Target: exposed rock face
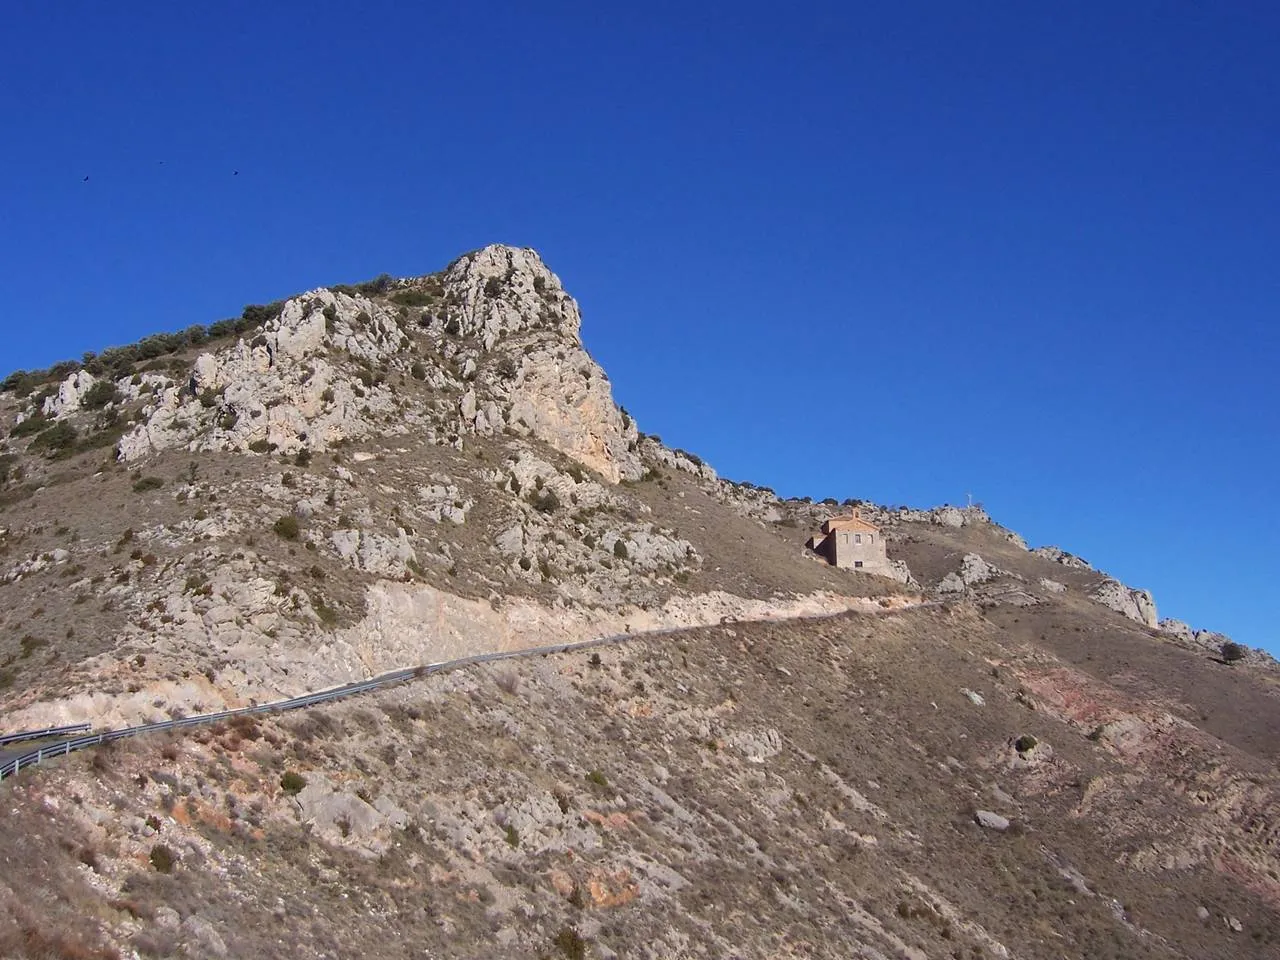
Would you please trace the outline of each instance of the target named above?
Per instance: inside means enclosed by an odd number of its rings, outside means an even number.
[[[492,350],[502,338],[530,330],[558,329],[569,339],[578,342],[581,318],[576,302],[564,290],[558,277],[549,270],[534,250],[493,244],[460,257],[447,267],[441,279],[445,288],[456,295],[458,307],[450,310],[445,325],[451,320],[460,324],[460,335],[479,338],[484,350]]]
[[[1073,569],[1092,570],[1093,568],[1087,561],[1056,546],[1050,545],[1035,548],[1030,552],[1052,562],[1058,563]]]
[[[408,564],[416,561],[414,550],[403,529],[398,531],[398,536],[394,539],[363,531],[351,529],[335,530],[329,537],[339,555],[357,569],[376,575],[398,577],[403,575]]]
[[[1170,618],[1159,620],[1158,628],[1163,632],[1171,635],[1179,639],[1189,642],[1193,641],[1195,637],[1195,632],[1188,624],[1183,621]]]
[[[1108,578],[1100,583],[1090,594],[1092,599],[1139,623],[1154,628],[1158,625],[1155,601],[1148,591],[1129,588],[1116,580]]]
[[[435,304],[416,316],[407,308],[362,295],[319,289],[292,299],[252,337],[199,357],[188,382],[164,381],[149,387],[152,397],[142,421],[118,443],[119,458],[129,462],[169,448],[293,453],[325,450],[333,443],[397,429],[417,433],[425,442],[457,443],[459,435],[511,432],[540,439],[614,483],[642,475],[635,424],[615,406],[607,377],[581,346],[579,307],[534,251],[494,245],[461,257],[436,277],[398,281],[404,291],[417,292]],[[95,379],[82,371],[69,377],[45,406],[53,417],[75,410]],[[419,406],[392,389],[391,379],[413,375],[439,396]],[[137,388],[126,379],[116,386]]]
[[[944,505],[927,510],[922,510],[903,507],[897,510],[893,518],[900,522],[919,523],[927,523],[954,528],[990,522],[990,517],[981,506],[959,507]]]
[[[45,400],[42,411],[45,416],[56,418],[79,410],[84,396],[97,381],[88,371],[80,370],[70,376],[60,384],[57,393]]]
[[[397,356],[409,342],[393,312],[366,299],[321,289],[288,301],[281,314],[254,337],[197,358],[188,384],[173,383],[156,389],[140,423],[117,444],[121,460],[132,461],[170,447],[245,452],[260,447],[291,454],[303,449],[320,452],[336,441],[368,437],[377,419],[398,409],[392,391],[383,384],[360,382],[355,372],[344,368],[338,358],[342,355],[370,365]]]
[[[506,425],[539,438],[594,470],[611,483],[640,477],[643,469],[635,452],[636,426],[614,404],[606,375],[583,349],[579,335],[581,319],[577,304],[533,250],[491,245],[460,258],[447,268],[441,281],[447,296],[459,304],[428,328],[443,335],[455,328],[459,337],[478,339],[481,349],[463,360],[476,364],[479,392],[461,408],[463,425],[479,432],[492,432]],[[497,363],[486,367],[483,354],[500,353]],[[488,394],[489,406],[481,404],[480,393]]]
[[[964,555],[960,570],[949,574],[938,584],[939,593],[961,593],[972,587],[987,582],[1005,573],[1001,569],[990,564],[975,552]]]
[[[975,814],[975,820],[982,827],[999,832],[1003,832],[1009,829],[1010,825],[1010,821],[1005,817],[990,811],[982,810],[978,810]]]
[[[714,469],[697,457],[684,451],[669,449],[652,438],[646,438],[641,441],[640,450],[646,459],[657,462],[668,468],[688,473],[702,480],[714,483],[718,478]]]

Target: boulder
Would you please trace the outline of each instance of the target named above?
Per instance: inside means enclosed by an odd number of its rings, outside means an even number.
[[[977,810],[974,816],[975,821],[982,827],[1000,832],[1007,831],[1011,825],[1008,819],[1000,815],[990,811],[982,810]]]
[[[988,581],[1005,574],[1003,570],[989,563],[976,553],[969,553],[963,557],[960,571],[949,574],[938,584],[939,593],[961,593],[974,586]]]
[[[1158,625],[1155,602],[1152,596],[1148,591],[1130,588],[1116,580],[1108,578],[1097,585],[1089,594],[1092,599],[1132,620],[1153,628]]]
[[[1073,569],[1092,570],[1092,566],[1085,560],[1058,547],[1050,545],[1035,548],[1031,552],[1037,556]]]

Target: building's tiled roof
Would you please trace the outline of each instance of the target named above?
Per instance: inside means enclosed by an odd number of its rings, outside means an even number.
[[[877,526],[857,516],[844,516],[829,518],[823,525],[823,532],[828,533],[839,530],[843,530],[875,533],[880,531]]]

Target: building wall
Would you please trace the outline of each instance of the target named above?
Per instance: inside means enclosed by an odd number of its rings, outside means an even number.
[[[887,555],[884,540],[881,534],[846,530],[837,530],[829,535],[830,545],[829,559],[839,568],[875,567],[887,563]]]

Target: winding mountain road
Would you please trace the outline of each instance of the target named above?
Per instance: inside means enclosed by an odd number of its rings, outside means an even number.
[[[242,716],[269,714],[307,707],[389,687],[415,679],[482,663],[549,655],[618,644],[641,638],[649,638],[683,632],[694,627],[681,626],[627,633],[569,643],[474,655],[385,673],[369,679],[339,686],[293,698],[247,707],[77,736],[58,736],[65,732],[88,731],[89,723],[1,736],[0,744],[54,737],[33,748],[29,741],[21,747],[0,750],[0,780],[14,775],[24,768],[89,747],[142,734],[210,724]],[[844,610],[824,615],[800,617],[767,617],[745,622],[780,622],[827,619],[856,611]],[[923,606],[937,606],[941,601],[923,601],[875,612],[894,613]]]

